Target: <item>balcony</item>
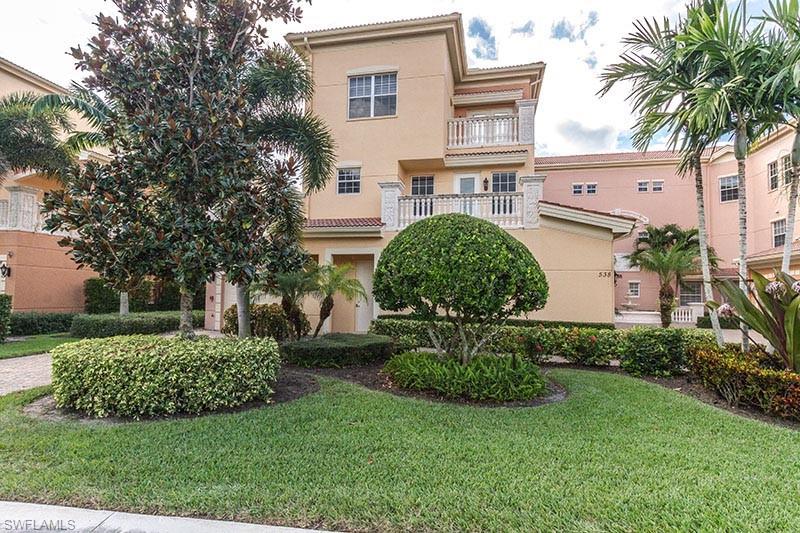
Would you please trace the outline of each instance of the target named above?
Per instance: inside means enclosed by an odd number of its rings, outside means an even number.
[[[430,216],[449,213],[462,213],[471,215],[494,223],[501,227],[508,229],[523,227],[523,193],[480,193],[476,194],[450,194],[426,196],[402,196],[398,198],[398,216],[397,229],[402,229],[414,222]]]
[[[520,118],[518,114],[511,115],[488,117],[450,118],[447,125],[448,137],[447,148],[452,149],[485,147],[494,146],[504,146],[520,144]]]

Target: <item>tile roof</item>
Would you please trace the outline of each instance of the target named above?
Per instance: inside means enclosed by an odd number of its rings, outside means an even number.
[[[756,259],[768,257],[782,254],[784,247],[780,246],[781,247],[775,247],[764,250],[748,255],[746,259]],[[792,243],[792,252],[800,251],[800,238]]]
[[[444,14],[422,17],[418,17],[385,21],[343,26],[324,28],[299,32],[292,32],[287,34],[285,38],[290,39],[299,36],[311,35],[325,32],[349,30],[355,30],[360,28],[364,28],[410,22],[424,22],[442,20],[448,20],[456,16],[460,17],[462,15],[456,11],[448,14]]]
[[[384,225],[379,217],[365,217],[363,218],[334,218],[312,219],[307,219],[305,227],[308,228],[343,228],[366,227],[380,227]]]
[[[472,152],[455,153],[451,154],[446,154],[445,157],[457,157],[477,155],[486,155],[509,154],[516,154],[527,153],[527,149],[518,149],[516,150],[496,150],[492,151]],[[465,148],[468,149],[468,147]]]
[[[539,156],[535,157],[535,164],[540,165],[551,165],[585,163],[622,162],[628,162],[669,159],[676,159],[679,157],[678,152],[669,150],[654,150],[645,152],[633,151],[606,153],[598,153],[582,154],[559,156]],[[705,150],[704,155],[708,156],[716,150],[710,148]],[[716,149],[721,149],[721,146]]]
[[[554,206],[567,208],[594,214],[618,218],[638,222],[639,218],[624,215],[620,215],[602,211],[589,209],[572,205],[559,203],[550,201],[540,200],[540,203]]]

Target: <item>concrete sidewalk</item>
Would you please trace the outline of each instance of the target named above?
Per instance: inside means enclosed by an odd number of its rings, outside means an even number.
[[[294,533],[316,531],[304,529],[189,518],[168,517],[48,505],[0,501],[0,532],[61,531],[105,533],[230,533]]]

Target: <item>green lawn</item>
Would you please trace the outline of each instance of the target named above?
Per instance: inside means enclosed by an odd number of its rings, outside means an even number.
[[[321,392],[290,403],[248,412],[175,421],[105,426],[30,421],[19,414],[19,406],[37,395],[33,392],[0,398],[0,499],[21,499],[174,514],[210,515],[222,518],[345,529],[475,531],[721,531],[784,531],[800,529],[800,433],[731,415],[664,388],[617,374],[560,369],[551,373],[570,390],[567,401],[538,408],[488,409],[430,403],[371,391],[340,381],[323,379]]]
[[[55,334],[46,334],[31,336],[19,341],[6,341],[0,345],[0,359],[10,358],[47,352],[59,345],[67,342],[71,342],[81,340],[77,338],[69,337],[67,333],[59,333]]]

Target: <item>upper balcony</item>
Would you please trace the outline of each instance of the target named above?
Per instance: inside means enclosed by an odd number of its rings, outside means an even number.
[[[520,118],[518,114],[510,114],[501,116],[454,118],[447,121],[447,149],[474,148],[516,145],[520,144]]]

